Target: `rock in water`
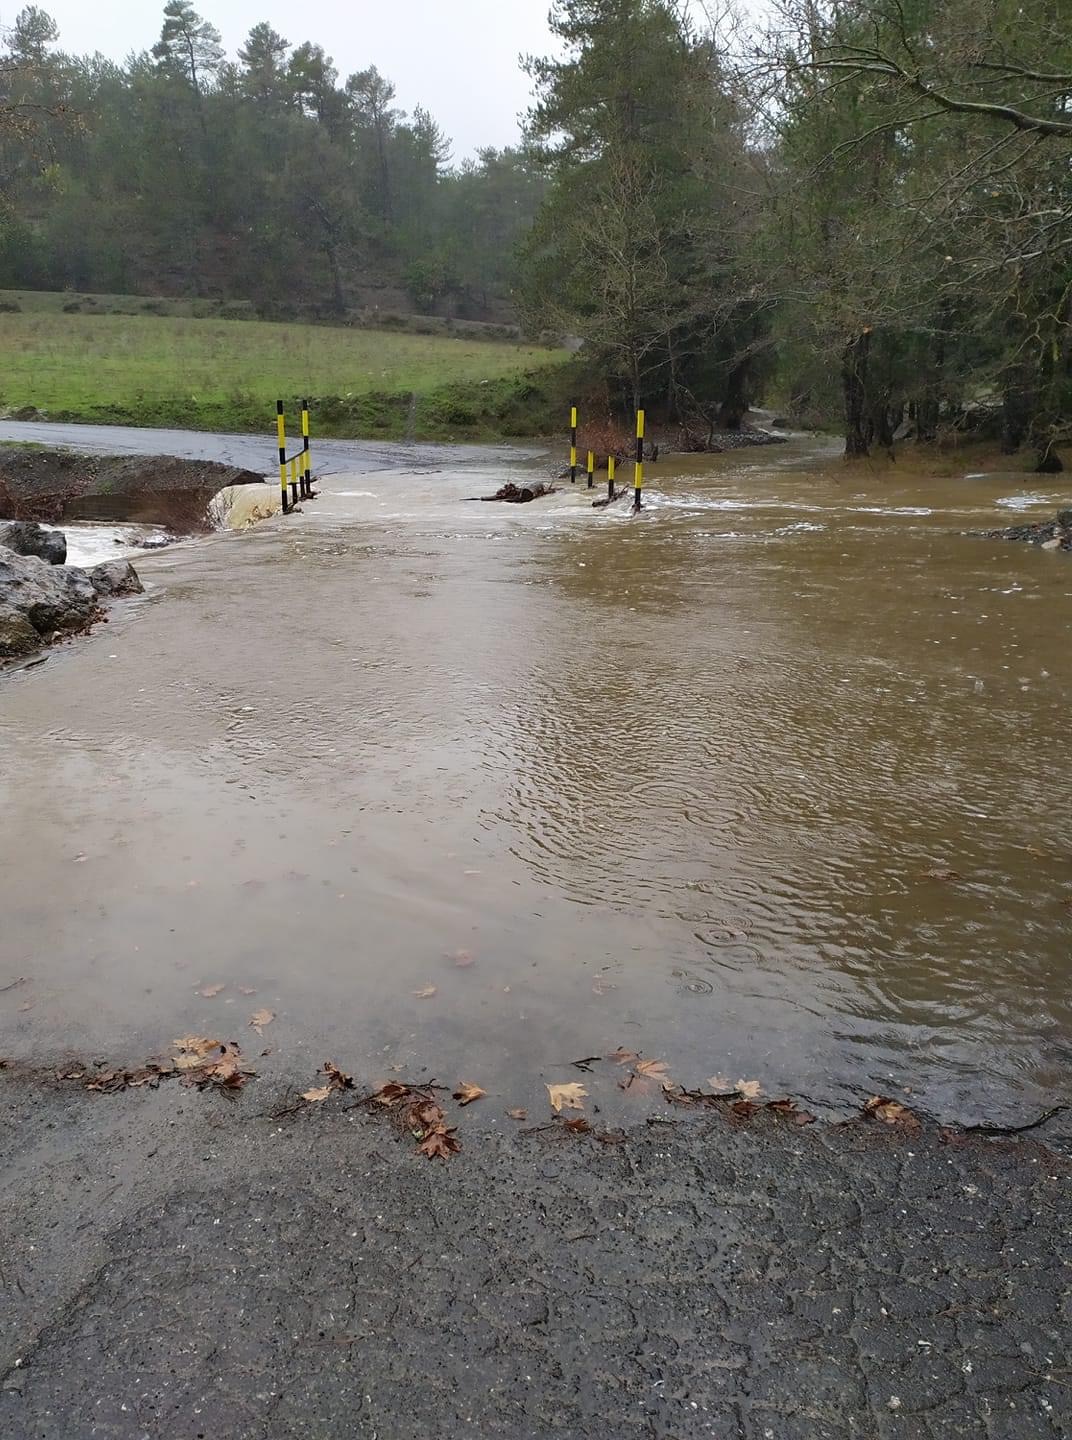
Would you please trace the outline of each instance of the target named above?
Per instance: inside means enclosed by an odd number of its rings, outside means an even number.
[[[133,565],[123,559],[96,564],[85,572],[98,595],[111,597],[143,593],[143,587]]]
[[[0,550],[0,658],[28,653],[46,641],[57,631],[77,631],[88,625],[99,613],[98,595],[91,578],[83,571],[73,567],[51,566],[39,557],[18,555],[11,550]]]
[[[62,565],[66,563],[67,547],[65,535],[60,531],[47,530],[35,521],[11,521],[0,525],[0,546],[4,546],[21,556],[38,556],[53,565]]]

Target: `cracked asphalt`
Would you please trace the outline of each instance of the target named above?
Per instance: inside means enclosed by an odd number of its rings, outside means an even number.
[[[743,1126],[718,1113],[638,1126],[613,1145],[547,1128],[528,1133],[481,1102],[459,1117],[463,1152],[448,1163],[425,1161],[383,1121],[343,1097],[280,1119],[268,1085],[249,1086],[236,1103],[175,1088],[97,1095],[0,1074],[0,1434],[7,1440],[350,1440],[429,1440],[471,1433],[522,1440],[686,1440],[707,1436],[775,1440],[1051,1437],[1072,1432],[1072,1164],[1037,1144],[972,1138],[950,1146],[936,1132],[904,1133],[866,1122],[798,1128],[763,1112]]]

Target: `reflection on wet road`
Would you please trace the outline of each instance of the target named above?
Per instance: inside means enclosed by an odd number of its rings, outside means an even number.
[[[837,1106],[880,1090],[953,1119],[1018,1120],[1067,1096],[1072,1024],[1068,993],[1072,836],[1061,784],[1072,668],[1066,638],[1072,571],[1065,557],[962,535],[1018,508],[1051,513],[1065,496],[1010,476],[950,480],[863,476],[791,448],[659,464],[641,516],[590,510],[582,488],[522,508],[464,503],[525,467],[516,459],[334,475],[302,516],[142,558],[148,595],[38,669],[0,679],[0,798],[5,818],[0,887],[0,979],[27,977],[0,1000],[0,1054],[156,1048],[190,1027],[243,1031],[249,1005],[277,1008],[272,1062],[310,1076],[326,1053],[371,1078],[393,1065],[470,1078],[522,1099],[539,1076],[620,1044],[665,1058],[684,1083],[727,1072]],[[211,1001],[193,992],[211,981],[228,987]]]

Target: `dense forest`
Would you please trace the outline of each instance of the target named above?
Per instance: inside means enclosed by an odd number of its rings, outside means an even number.
[[[428,113],[399,114],[390,84],[372,67],[342,81],[319,45],[291,45],[266,25],[255,26],[234,62],[224,57],[216,30],[184,0],[168,0],[158,45],[124,64],[63,54],[48,16],[31,6],[16,19],[3,64],[1,284],[236,295],[270,312],[300,279],[325,315],[345,313],[372,274],[394,274],[420,309],[446,305],[477,316],[509,302],[530,335],[579,336],[586,373],[623,412],[643,401],[694,446],[741,422],[750,404],[773,399],[816,424],[840,418],[850,456],[970,432],[1028,452],[1040,469],[1060,468],[1058,448],[1072,436],[1072,13],[1066,0],[777,0],[745,25],[672,0],[556,0],[550,13],[557,54],[527,61],[534,96],[521,146],[451,167],[448,143]]]
[[[372,303],[383,288],[401,291],[408,308],[480,318],[508,318],[517,236],[533,220],[542,184],[519,150],[489,150],[451,167],[450,142],[426,110],[406,116],[394,105],[395,88],[373,65],[342,80],[328,54],[314,42],[291,43],[266,23],[255,25],[233,61],[224,54],[218,31],[185,0],[167,0],[158,44],[118,65],[104,56],[68,56],[51,16],[35,5],[19,12],[0,56],[0,162],[0,286],[249,299],[264,315],[304,313],[326,318]]]

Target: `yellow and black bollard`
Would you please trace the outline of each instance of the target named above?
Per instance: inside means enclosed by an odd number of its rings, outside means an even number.
[[[644,425],[645,413],[643,409],[638,409],[636,416],[636,452],[634,476],[634,496],[633,511],[637,513],[642,507],[644,434]]]
[[[312,491],[311,468],[309,403],[307,399],[302,399],[302,435],[303,439],[302,460],[302,492],[305,498],[313,498]]]
[[[608,493],[607,498],[609,502],[615,500],[615,481],[616,457],[611,453],[608,457]]]
[[[299,497],[299,481],[298,458],[296,455],[289,461],[290,471],[291,508],[296,509]]]
[[[288,513],[288,503],[286,469],[286,452],[285,419],[282,399],[277,401],[277,429],[278,453],[282,507],[282,514]]]
[[[593,451],[589,449],[587,453],[587,464],[586,468],[587,476],[587,488],[593,488],[594,480],[594,465],[595,463]]]
[[[570,482],[574,484],[576,479],[577,457],[576,445],[577,437],[577,406],[572,406],[570,417]]]

